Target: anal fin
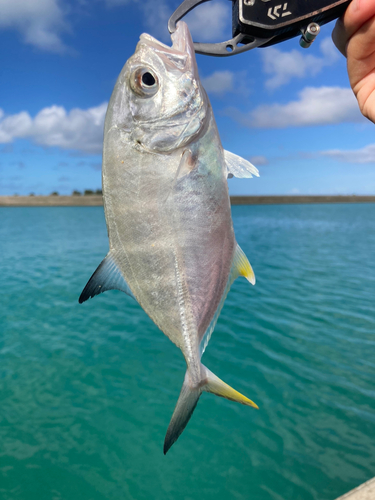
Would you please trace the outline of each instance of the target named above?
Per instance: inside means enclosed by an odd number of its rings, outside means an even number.
[[[82,303],[95,296],[108,290],[115,289],[122,291],[136,300],[114,259],[110,252],[109,252],[93,274],[86,285],[79,298],[79,303]]]

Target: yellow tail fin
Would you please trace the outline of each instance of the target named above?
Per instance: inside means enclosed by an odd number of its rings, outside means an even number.
[[[210,392],[216,395],[227,399],[233,401],[249,406],[259,409],[257,405],[252,401],[231,387],[220,379],[218,377],[205,367],[208,377],[208,381],[202,388],[205,392]]]
[[[197,405],[199,398],[203,391],[210,392],[224,398],[249,406],[259,409],[255,403],[232,388],[221,380],[209,370],[205,366],[201,365],[200,370],[201,379],[199,383],[193,383],[189,375],[189,371],[186,372],[184,382],[165,437],[164,446],[164,453],[165,455],[176,440],[177,440],[185,428],[191,417]]]

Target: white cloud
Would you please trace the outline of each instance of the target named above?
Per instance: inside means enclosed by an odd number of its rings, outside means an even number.
[[[64,19],[64,13],[57,0],[0,0],[0,29],[15,29],[20,32],[25,42],[34,46],[40,49],[52,52],[64,52],[66,48],[61,39],[61,33],[67,29],[67,25]]]
[[[167,28],[169,18],[173,11],[164,0],[156,2],[152,0],[141,2],[139,6],[142,12],[142,19],[150,34],[160,40],[166,43],[171,43],[170,35]]]
[[[223,95],[225,92],[232,91],[234,87],[234,80],[235,74],[230,71],[215,71],[214,73],[207,77],[201,79],[203,86],[207,92],[212,94]]]
[[[222,41],[231,37],[231,8],[228,2],[211,2],[200,5],[182,19],[188,24],[193,40],[203,42]],[[142,12],[141,20],[146,27],[149,33],[164,42],[170,43],[170,36],[167,28],[168,20],[178,4],[174,1],[172,6],[167,0],[145,0],[139,3],[137,0],[103,0],[109,8],[122,6],[132,2],[139,6]]]
[[[232,16],[229,2],[221,3],[215,3],[209,2],[199,6],[182,19],[187,23],[193,39],[196,42],[204,42],[223,41],[231,37],[231,25],[230,21]]]
[[[250,112],[246,114],[236,109],[230,108],[225,113],[230,116],[236,121],[246,126],[253,128],[279,128],[309,126],[323,125],[341,123],[365,122],[366,121],[359,111],[358,104],[351,90],[352,89],[337,87],[306,87],[299,94],[299,99],[285,104],[281,104],[261,105]]]
[[[14,137],[22,137],[26,135],[32,124],[32,120],[30,116],[27,112],[23,112],[13,115],[6,117],[2,111],[2,118],[3,118],[0,122],[0,143],[7,143],[12,142]]]
[[[143,0],[141,3],[136,0],[103,0],[107,7],[112,8],[121,7],[131,3],[137,5],[141,11],[140,20],[146,28],[149,34],[166,43],[170,43],[171,41],[167,26],[169,18],[173,12],[174,8],[171,8],[166,0],[160,0],[156,2],[153,0]]]
[[[266,157],[261,155],[256,155],[258,156],[253,156],[249,158],[249,160],[253,165],[258,166],[266,165],[269,163],[267,158]]]
[[[104,120],[107,107],[107,102],[98,106],[84,110],[77,108],[67,112],[62,106],[53,106],[42,109],[33,119],[26,111],[13,115],[7,116],[3,114],[0,120],[0,143],[9,143],[18,138],[29,138],[38,145],[47,146],[59,147],[63,149],[71,149],[93,154],[97,154],[101,152],[102,148]]]
[[[327,65],[331,64],[337,61],[342,58],[342,56],[334,44],[331,37],[326,37],[321,41],[320,46],[320,50],[325,58],[327,59]]]
[[[319,47],[324,57],[318,57],[305,52],[295,49],[289,52],[284,52],[274,47],[262,49],[261,53],[263,61],[263,68],[265,73],[272,76],[266,80],[265,84],[268,89],[272,90],[283,85],[288,83],[292,78],[302,78],[310,76],[314,76],[320,72],[324,67],[332,64],[341,57],[340,56],[331,39],[326,37],[321,43]]]
[[[375,144],[370,144],[361,149],[353,150],[333,150],[325,151],[321,152],[322,155],[331,157],[342,162],[362,164],[375,163]]]
[[[209,95],[214,95],[217,97],[224,97],[230,92],[234,92],[238,95],[247,96],[251,93],[251,89],[249,85],[249,79],[246,71],[233,72],[226,70],[222,71],[216,71],[210,75],[201,79],[203,86]]]

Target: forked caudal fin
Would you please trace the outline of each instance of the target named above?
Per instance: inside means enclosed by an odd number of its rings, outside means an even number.
[[[258,409],[258,406],[252,401],[237,391],[221,380],[209,370],[205,366],[201,365],[201,372],[203,377],[200,383],[194,387],[190,380],[189,371],[186,372],[184,382],[165,437],[164,446],[164,454],[166,454],[171,447],[177,440],[185,428],[192,415],[200,397],[203,391],[210,392],[226,399],[240,403],[244,405],[251,406]]]

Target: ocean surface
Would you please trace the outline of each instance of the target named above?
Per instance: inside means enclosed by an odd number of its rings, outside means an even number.
[[[331,204],[321,205],[239,206],[232,208],[237,239],[253,266],[258,281],[254,288],[241,278],[234,283],[203,359],[209,369],[260,406],[256,410],[204,393],[186,430],[165,457],[162,451],[164,436],[184,378],[185,364],[180,351],[165,337],[131,298],[112,290],[79,306],[77,297],[109,248],[102,207],[32,208],[0,208],[0,500],[332,500],[375,475],[375,204]]]

